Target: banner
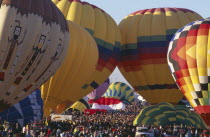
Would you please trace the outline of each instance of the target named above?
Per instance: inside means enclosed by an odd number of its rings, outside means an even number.
[[[59,121],[72,120],[72,115],[60,115],[52,114],[51,116],[51,120],[54,121]]]

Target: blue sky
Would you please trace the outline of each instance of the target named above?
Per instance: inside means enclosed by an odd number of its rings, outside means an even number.
[[[206,17],[210,17],[210,0],[83,0],[81,1],[85,1],[95,5],[99,7],[105,11],[114,18],[114,20],[118,23],[126,16],[131,13],[136,11],[139,10],[150,8],[166,7],[170,7],[185,8],[190,9],[200,14],[201,16]]]
[[[112,16],[115,21],[116,21],[118,25],[122,19],[129,14],[139,10],[151,8],[170,7],[182,8],[186,8],[194,11],[201,15],[202,17],[207,18],[205,17],[210,17],[210,0],[83,0],[81,1],[85,1],[95,5],[99,7],[105,11],[111,16]],[[123,82],[127,83],[127,82],[121,74],[117,68],[112,74],[110,77],[111,82],[117,82],[115,81]]]

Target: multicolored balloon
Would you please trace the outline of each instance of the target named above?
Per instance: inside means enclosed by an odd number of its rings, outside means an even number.
[[[92,107],[94,109],[101,109],[110,110],[121,109],[125,109],[125,105],[129,105],[133,103],[135,99],[134,94],[134,90],[129,87],[129,86],[124,83],[119,82],[115,82],[111,84],[107,90],[103,95],[102,97],[95,101],[91,100],[88,102],[93,104]]]
[[[173,76],[177,84],[194,109],[200,114],[208,125],[210,125],[210,96],[209,92],[210,90],[209,83],[210,69],[210,65],[209,61],[210,57],[209,37],[210,19],[203,19],[190,23],[182,28],[175,34],[170,43],[168,51],[168,64],[171,70]]]
[[[98,99],[105,93],[109,86],[110,82],[109,77],[107,80],[96,89],[86,96],[91,100],[97,100]]]
[[[95,71],[95,66],[97,65],[98,55],[98,51],[96,43],[92,37],[84,28],[77,24],[70,21],[68,21],[69,28],[70,34],[71,32],[71,37],[67,54],[62,65],[51,79],[44,84],[41,88],[42,93],[42,97],[44,101],[44,116],[49,116],[52,111],[59,114],[69,107],[74,103],[83,97],[87,95],[92,88],[87,85],[83,88],[81,88],[87,81],[91,82],[90,78]]]
[[[171,39],[177,30],[188,23],[203,18],[193,11],[187,9],[179,8],[154,8],[152,9],[147,9],[138,11],[131,14],[124,18],[119,25],[119,27],[122,33],[122,45],[121,59],[120,63],[119,68],[123,75],[137,92],[151,104],[156,104],[162,102],[169,102],[173,104],[178,103],[183,96],[170,74],[167,63],[167,50]]]
[[[0,91],[1,94],[0,99],[0,111],[3,111],[7,109],[20,101],[30,94],[36,89],[38,88],[52,76],[58,68],[62,62],[65,56],[69,40],[69,31],[67,23],[64,17],[57,7],[49,0],[1,0],[0,15],[0,33],[1,31],[0,40],[1,38],[0,45]]]
[[[102,97],[109,98],[113,98],[121,100],[123,103],[127,104],[131,104],[133,103],[135,99],[134,94],[134,90],[126,84],[121,82],[115,82],[111,84],[107,90],[103,95]]]
[[[196,128],[205,128],[207,127],[203,120],[202,119],[196,112],[192,112],[186,107],[182,105],[178,105],[174,106],[172,104],[166,103],[165,104],[164,102],[157,105],[151,106],[143,109],[135,119],[133,123],[135,125],[145,124],[146,125],[154,125],[158,126],[167,125],[175,125],[192,126]]]

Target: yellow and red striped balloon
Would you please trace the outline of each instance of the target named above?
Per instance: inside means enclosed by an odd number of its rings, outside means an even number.
[[[119,27],[122,33],[122,45],[121,59],[119,67],[120,70],[126,79],[134,88],[141,95],[151,104],[156,104],[162,102],[169,102],[175,105],[183,96],[183,95],[178,88],[169,71],[167,63],[167,50],[171,39],[177,30],[188,23],[202,18],[201,16],[193,11],[187,9],[177,8],[155,8],[151,9],[147,9],[138,11],[131,14],[124,18],[119,25]]]

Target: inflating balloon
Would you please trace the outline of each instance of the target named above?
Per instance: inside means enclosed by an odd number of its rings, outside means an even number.
[[[134,94],[134,90],[129,87],[129,86],[124,83],[119,82],[115,82],[111,84],[107,90],[103,95],[102,97],[95,101],[91,100],[89,102],[93,104],[92,107],[94,109],[103,109],[107,110],[118,109],[125,109],[125,105],[129,105],[133,103],[135,99]]]
[[[52,76],[55,72],[62,62],[65,56],[68,45],[69,39],[69,31],[67,23],[64,17],[57,7],[49,0],[1,0],[0,15],[1,20],[0,21],[0,50],[0,94],[1,92],[0,101],[0,112],[7,109],[26,97],[33,91],[38,88]]]
[[[105,93],[109,86],[110,82],[109,77],[107,80],[96,89],[86,96],[91,100],[97,100],[99,98]]]
[[[88,103],[88,98],[86,95],[85,97],[76,102],[69,108],[66,110],[72,109],[73,110],[82,111],[82,112],[86,109],[90,109],[90,105]]]
[[[37,91],[32,92],[32,94],[31,94],[27,97],[18,103],[16,104],[12,107],[0,113],[0,117],[3,122],[5,120],[11,123],[18,123],[22,126],[35,121],[39,122],[38,121],[42,120],[43,112],[43,101],[41,97],[41,93],[40,90],[35,90]]]
[[[110,97],[113,98],[121,100],[123,103],[128,104],[129,104],[133,103],[135,99],[134,94],[134,90],[126,84],[124,83],[119,82],[115,82],[111,84],[107,90],[103,95],[103,97],[108,98]]]
[[[175,104],[183,97],[183,95],[178,88],[170,74],[167,63],[167,50],[171,39],[177,30],[188,23],[203,18],[193,11],[187,9],[177,8],[154,8],[152,9],[147,9],[138,11],[131,14],[122,20],[119,26],[121,30],[122,34],[122,45],[121,59],[120,63],[119,68],[123,75],[138,93],[144,98],[151,104],[156,104],[162,102],[169,102]]]
[[[100,98],[91,104],[94,104],[92,105],[92,109],[108,110],[124,110],[126,105],[120,100],[115,98],[109,97],[102,97]]]
[[[69,29],[71,37],[67,54],[62,65],[49,81],[46,82],[41,88],[42,93],[42,97],[44,101],[44,116],[49,116],[51,110],[55,113],[62,113],[66,109],[72,105],[72,104],[88,94],[87,90],[90,91],[93,89],[89,86],[83,86],[87,82],[91,82],[90,76],[95,72],[95,66],[97,65],[98,53],[97,45],[91,35],[81,26],[70,21],[68,21]]]
[[[133,123],[135,125],[145,124],[146,125],[154,125],[159,126],[168,125],[166,126],[173,125],[171,126],[175,125],[192,126],[196,128],[206,128],[206,125],[202,119],[196,112],[192,112],[186,107],[182,105],[178,105],[174,106],[172,104],[166,103],[160,103],[160,104],[148,107],[143,109],[140,113],[135,119]]]
[[[210,67],[209,58],[210,60],[210,49],[209,45],[210,40],[209,37],[210,19],[203,19],[190,23],[182,28],[175,34],[170,43],[168,51],[168,63],[171,70],[173,76],[177,84],[183,93],[190,103],[194,108],[203,118],[206,123],[210,126],[210,95],[209,93],[210,89],[209,85]]]

